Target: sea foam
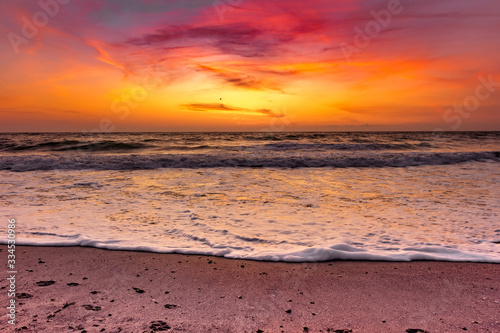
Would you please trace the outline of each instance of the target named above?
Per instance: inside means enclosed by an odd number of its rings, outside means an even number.
[[[300,168],[296,169],[268,168],[155,169],[149,170],[70,170],[26,172],[0,171],[2,190],[0,219],[17,218],[17,245],[89,246],[98,248],[169,253],[204,254],[247,259],[295,262],[333,260],[380,260],[389,261],[434,260],[485,262],[500,263],[500,245],[499,190],[500,170],[498,162],[470,162],[452,165],[420,166],[401,168]],[[0,242],[8,242],[4,235]]]

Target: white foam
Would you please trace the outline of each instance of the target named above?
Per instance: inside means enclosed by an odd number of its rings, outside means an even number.
[[[0,171],[0,182],[2,190],[0,219],[17,218],[17,244],[56,246],[90,246],[99,248],[170,253],[203,254],[271,261],[378,260],[390,261],[431,260],[488,262],[500,263],[500,246],[499,191],[500,168],[498,163],[471,162],[457,165],[400,168],[296,169],[250,169],[238,168],[138,170],[134,171],[43,171],[23,173]],[[6,244],[6,234],[0,236],[0,242]]]

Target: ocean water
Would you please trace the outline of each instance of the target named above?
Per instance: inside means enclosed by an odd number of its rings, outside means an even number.
[[[107,134],[47,133],[0,134],[0,219],[16,218],[17,224],[17,244],[66,246],[73,245],[170,253],[208,254],[233,258],[279,261],[366,260],[434,260],[488,262],[500,263],[500,132],[464,132],[442,133],[409,132],[393,133],[111,133]],[[7,243],[7,232],[0,236],[0,243]]]

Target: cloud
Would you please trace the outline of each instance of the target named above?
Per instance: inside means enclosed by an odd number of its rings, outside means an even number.
[[[255,90],[273,90],[283,92],[283,90],[272,83],[257,79],[255,76],[239,72],[220,69],[200,64],[198,66],[199,70],[211,73],[216,77],[233,86],[243,88]]]
[[[247,109],[230,106],[220,103],[221,104],[213,103],[194,103],[190,104],[183,104],[181,105],[182,107],[191,111],[250,111]]]
[[[244,57],[262,57],[274,53],[275,40],[263,38],[268,33],[247,23],[235,23],[233,24],[220,25],[182,26],[169,26],[159,29],[153,33],[148,33],[126,40],[125,44],[142,47],[145,46],[182,46],[191,45],[201,47],[211,47],[217,49],[220,53],[238,55]]]
[[[324,29],[323,20],[303,18],[288,19],[289,22],[276,23],[262,21],[259,25],[252,21],[244,22],[237,22],[225,24],[202,23],[198,25],[170,25],[150,33],[146,33],[136,37],[130,38],[123,43],[141,47],[145,46],[192,45],[215,48],[222,54],[234,55],[249,58],[258,58],[282,55],[282,48],[298,39],[301,35],[312,35]]]
[[[193,103],[189,104],[185,104],[179,105],[184,109],[190,111],[195,111],[208,112],[212,111],[233,112],[241,112],[256,115],[261,114],[266,115],[270,117],[276,118],[280,118],[286,116],[282,113],[276,113],[269,109],[258,109],[256,110],[227,105],[220,103]]]
[[[0,113],[11,113],[34,114],[58,114],[83,115],[87,114],[84,112],[74,110],[64,109],[49,108],[32,106],[28,106],[24,107],[1,108],[0,109]]]
[[[194,27],[188,26],[171,26],[158,30],[154,33],[148,33],[136,38],[129,39],[127,42],[135,45],[147,45],[173,41],[179,39],[198,39],[210,38],[232,42],[240,41],[243,42],[247,42],[253,40],[258,37],[264,32],[259,29],[255,28],[248,24],[240,23],[239,24],[221,25],[210,25]]]
[[[278,118],[286,117],[284,113],[273,113],[275,112],[269,109],[259,109],[261,110],[257,110],[254,112],[265,114],[271,117]]]

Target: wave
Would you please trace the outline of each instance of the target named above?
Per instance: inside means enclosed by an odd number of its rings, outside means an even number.
[[[15,141],[9,140],[0,141],[0,150],[12,151],[35,150],[50,150],[56,148],[63,147],[69,145],[75,145],[81,142],[73,140],[68,140],[51,142],[47,142],[35,144],[16,144]]]
[[[237,167],[249,168],[256,167],[281,168],[301,168],[324,167],[342,168],[355,167],[400,167],[430,165],[441,165],[454,164],[473,161],[500,161],[500,152],[494,151],[480,152],[406,152],[394,153],[346,154],[289,155],[272,153],[266,155],[261,153],[252,155],[236,154],[167,154],[145,155],[134,154],[114,155],[81,154],[63,155],[35,155],[13,156],[0,156],[0,170],[6,170],[18,172],[44,170],[127,170],[169,168],[204,168]]]
[[[63,141],[52,141],[35,144],[8,144],[0,145],[1,150],[14,152],[19,151],[48,151],[61,152],[66,151],[87,152],[91,151],[95,152],[120,151],[126,151],[147,148],[151,146],[145,144],[129,142],[121,142],[106,140],[107,141],[89,142],[73,140],[65,140]]]
[[[72,140],[56,141],[52,141],[34,144],[17,144],[10,142],[0,143],[0,151],[15,152],[74,152],[79,153],[102,152],[126,152],[151,149],[152,150],[160,151],[209,149],[222,150],[265,150],[278,151],[315,150],[319,151],[324,150],[354,151],[373,150],[422,150],[422,148],[432,148],[432,145],[425,143],[414,144],[406,143],[301,143],[286,141],[252,145],[211,145],[200,143],[197,145],[193,145],[194,140],[187,140],[186,143],[169,142],[159,139],[146,139],[141,142],[124,142],[108,140],[95,142]]]
[[[48,233],[36,233],[43,238],[16,241],[16,244],[27,246],[57,246],[61,247],[76,246],[91,247],[112,250],[121,250],[160,253],[167,253],[188,254],[217,256],[235,259],[242,259],[262,261],[287,262],[318,262],[335,260],[364,261],[440,261],[461,262],[500,263],[500,257],[494,254],[463,251],[442,246],[424,247],[410,247],[394,250],[380,250],[355,247],[348,244],[338,244],[327,247],[300,247],[288,250],[258,250],[250,246],[242,247],[221,246],[213,247],[174,247],[155,244],[131,244],[125,241],[113,240],[94,240],[79,234],[73,235],[59,235]],[[8,242],[0,239],[0,245]]]
[[[114,152],[125,152],[144,150],[148,149],[162,151],[181,150],[195,150],[220,148],[215,146],[205,145],[199,145],[195,146],[182,144],[165,146],[135,142],[123,142],[107,140],[94,142],[71,140],[66,140],[64,141],[52,141],[35,144],[17,144],[10,142],[0,143],[0,151],[13,152],[67,152],[71,153]],[[150,143],[159,142],[160,144],[164,142],[164,140],[154,139],[147,139],[142,141]]]
[[[328,132],[324,133],[304,132],[257,132],[253,133],[37,133],[0,133],[0,153],[5,155],[9,154],[54,153],[66,154],[95,153],[118,153],[127,154],[148,152],[165,153],[175,151],[189,151],[201,149],[209,149],[218,152],[246,151],[251,152],[284,152],[315,151],[320,152],[353,151],[413,151],[417,152],[436,151],[462,151],[496,150],[500,139],[500,132],[449,132],[438,135],[434,133],[420,132],[385,132],[372,133]]]
[[[250,146],[253,147],[261,147],[267,150],[311,150],[309,149],[318,150],[350,150],[354,151],[369,150],[413,150],[432,147],[432,145],[425,143],[414,144],[404,143],[298,143],[285,142],[281,143],[272,143],[261,146]]]

